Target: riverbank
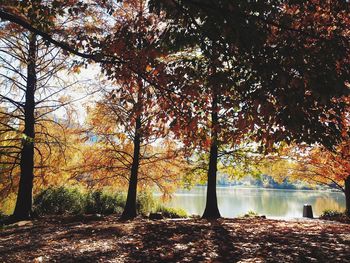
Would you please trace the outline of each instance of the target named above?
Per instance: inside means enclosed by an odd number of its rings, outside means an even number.
[[[252,188],[226,187],[217,187],[217,194],[218,204],[221,215],[228,218],[233,218],[242,216],[250,211],[256,212],[257,214],[264,215],[268,217],[293,218],[298,218],[302,217],[303,209],[304,204],[310,204],[313,209],[313,214],[317,217],[321,215],[326,209],[331,210],[341,211],[345,210],[345,197],[343,193],[335,192],[325,192],[305,190],[288,190],[274,189]],[[190,190],[179,190],[173,195],[172,199],[164,204],[166,206],[184,209],[189,215],[193,214],[202,215],[205,208],[206,198],[206,187],[195,187]]]
[[[197,219],[152,221],[141,218],[131,222],[118,222],[116,217],[110,216],[105,218],[91,217],[74,218],[70,217],[49,217],[34,221],[24,223],[20,226],[0,229],[0,262],[349,262],[350,254],[350,225],[320,220],[274,220],[257,218],[222,219],[215,221],[201,220]]]

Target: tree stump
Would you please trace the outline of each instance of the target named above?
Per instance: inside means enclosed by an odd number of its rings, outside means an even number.
[[[303,217],[309,218],[313,218],[312,206],[308,204],[305,204],[303,208]]]

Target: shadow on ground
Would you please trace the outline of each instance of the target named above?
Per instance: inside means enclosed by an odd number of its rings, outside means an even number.
[[[223,219],[215,221],[197,220],[181,220],[177,221],[169,220],[152,221],[139,219],[132,222],[119,222],[113,217],[108,217],[101,220],[71,219],[63,218],[47,218],[35,221],[32,226],[15,227],[0,230],[0,262],[304,262],[350,262],[350,225],[329,223],[317,220],[313,221],[284,221],[260,219]]]

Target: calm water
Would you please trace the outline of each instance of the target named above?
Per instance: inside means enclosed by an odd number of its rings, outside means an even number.
[[[219,187],[217,190],[219,209],[223,217],[232,217],[241,216],[250,210],[257,212],[258,214],[265,215],[269,217],[280,217],[297,218],[302,216],[303,205],[307,203],[312,205],[314,216],[319,216],[323,210],[328,209],[345,210],[345,199],[343,194],[339,192],[315,191],[289,190],[266,189],[226,187]],[[196,214],[200,215],[204,212],[205,202],[206,187],[196,187],[190,190],[178,190],[171,200],[165,203],[170,206],[183,209],[189,214]]]

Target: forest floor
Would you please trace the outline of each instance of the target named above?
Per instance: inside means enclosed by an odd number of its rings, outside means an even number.
[[[7,226],[0,230],[0,262],[171,262],[340,262],[350,262],[350,224],[344,224],[319,220],[291,220],[287,221],[256,218],[222,219],[215,221],[210,221],[197,219],[179,220],[161,220],[153,221],[140,218],[130,222],[119,222],[116,217],[110,216],[101,218],[93,217],[49,217],[33,221],[21,222],[15,226]]]

